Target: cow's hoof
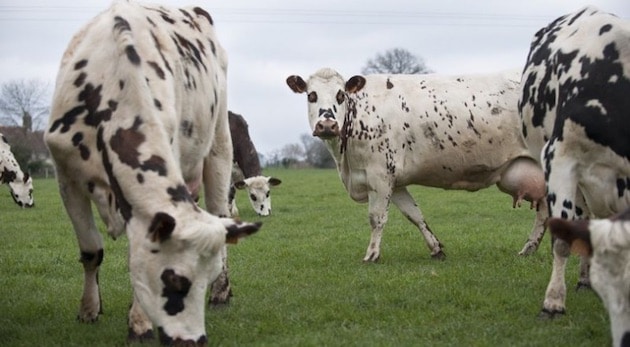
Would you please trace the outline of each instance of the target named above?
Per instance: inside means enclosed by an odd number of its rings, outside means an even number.
[[[556,318],[558,318],[564,316],[565,312],[565,310],[564,309],[554,310],[543,308],[538,315],[538,318],[542,320],[550,320]]]
[[[446,260],[446,256],[444,252],[441,250],[436,253],[431,255],[432,259],[436,260],[440,260],[442,261]]]
[[[77,315],[77,321],[81,322],[82,323],[94,323],[98,321],[98,315],[94,316],[81,317],[83,316],[81,315]]]
[[[379,261],[380,259],[380,253],[376,253],[375,251],[375,253],[371,253],[366,255],[363,259],[363,262],[366,263],[375,263]]]
[[[156,338],[155,337],[152,330],[151,329],[146,331],[145,332],[140,334],[135,332],[132,328],[128,328],[128,334],[127,341],[131,343],[132,342],[138,342],[140,343],[152,341]]]
[[[534,253],[535,253],[538,248],[538,244],[534,243],[535,242],[528,241],[524,246],[522,250],[518,253],[518,255],[523,256],[528,256]]]
[[[229,307],[229,300],[227,301],[225,301],[211,300],[208,305],[209,308],[215,310],[225,309],[225,308]]]
[[[576,291],[587,290],[591,290],[592,288],[590,282],[579,281],[576,286]]]

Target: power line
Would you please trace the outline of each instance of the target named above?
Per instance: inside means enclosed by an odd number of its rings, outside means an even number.
[[[215,17],[222,17],[221,21],[227,23],[271,24],[348,25],[367,25],[372,24],[395,25],[433,26],[438,25],[506,27],[539,25],[539,23],[548,21],[549,17],[528,15],[513,15],[482,13],[441,12],[422,12],[349,10],[273,9],[264,8],[244,9],[234,9],[218,8],[211,11]],[[79,6],[0,6],[0,21],[54,22],[69,21],[83,21],[87,18],[83,16],[68,16],[68,14],[89,13],[97,14],[100,10],[95,7]]]

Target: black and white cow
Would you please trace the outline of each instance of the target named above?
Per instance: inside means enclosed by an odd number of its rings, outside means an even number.
[[[607,219],[579,220],[570,221],[560,218],[551,218],[548,225],[552,234],[570,245],[572,251],[576,252],[582,256],[590,258],[590,279],[592,286],[599,295],[608,311],[612,335],[613,346],[630,346],[630,209]]]
[[[77,236],[85,275],[85,282],[78,319],[87,322],[95,321],[101,312],[98,273],[104,255],[102,238],[95,223],[91,207],[93,201],[112,238],[125,233],[129,240],[129,270],[134,293],[128,321],[130,340],[153,338],[153,324],[157,327],[162,344],[207,345],[204,319],[206,287],[222,273],[225,244],[258,230],[260,224],[238,223],[231,219],[216,217],[228,215],[227,200],[232,162],[232,151],[226,107],[226,55],[217,38],[211,16],[201,7],[173,8],[119,2],[96,17],[74,36],[62,58],[45,140],[55,161],[61,196]],[[195,200],[203,184],[207,212],[198,207]],[[226,276],[213,295],[228,295],[229,287]]]
[[[630,206],[630,23],[615,16],[588,7],[559,18],[540,30],[534,37],[522,77],[522,93],[519,104],[523,125],[523,133],[533,156],[540,158],[547,185],[547,199],[551,217],[559,217],[570,220],[593,217],[606,218]],[[569,250],[567,243],[557,239],[553,246],[553,269],[546,293],[541,314],[545,317],[564,313],[566,292],[564,273]],[[589,285],[587,261],[583,261],[579,285]]]
[[[394,203],[410,221],[420,229],[433,257],[444,258],[442,246],[427,225],[421,212],[406,187],[412,184],[443,188],[474,191],[496,184],[503,191],[513,196],[515,207],[525,198],[537,209],[536,220],[529,240],[521,252],[525,254],[535,251],[543,234],[547,211],[544,200],[544,177],[535,160],[531,158],[520,133],[517,109],[519,75],[517,71],[488,75],[454,76],[426,75],[380,75],[354,76],[347,81],[336,71],[326,68],[319,70],[306,81],[299,76],[289,76],[286,82],[292,91],[307,94],[309,123],[314,135],[323,139],[336,162],[341,179],[352,199],[359,202],[369,202],[369,219],[373,233],[363,261],[377,261],[380,256],[380,243],[390,201]]]
[[[228,110],[229,123],[232,141],[234,161],[235,165],[232,172],[232,185],[230,189],[229,201],[230,211],[233,216],[239,215],[235,200],[235,188],[240,189],[245,189],[248,194],[251,206],[258,215],[263,216],[268,216],[271,212],[271,199],[270,195],[271,187],[281,184],[281,180],[270,176],[263,176],[258,154],[249,134],[248,125],[243,116],[232,112]]]
[[[34,205],[32,179],[28,173],[24,173],[21,169],[11,150],[11,148],[6,138],[0,133],[0,183],[7,184],[9,187],[11,195],[15,203],[22,207],[33,207]]]

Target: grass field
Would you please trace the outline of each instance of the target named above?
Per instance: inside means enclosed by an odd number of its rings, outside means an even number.
[[[572,291],[577,280],[577,258],[571,258],[567,273],[569,290],[566,316],[550,321],[537,319],[551,269],[551,257],[548,234],[537,253],[529,257],[517,256],[533,224],[534,213],[526,208],[512,210],[511,198],[492,188],[474,193],[413,187],[412,191],[433,231],[445,246],[446,262],[432,260],[419,232],[393,206],[383,237],[380,263],[365,265],[362,261],[370,236],[366,205],[356,204],[347,196],[335,170],[279,170],[265,171],[284,181],[272,191],[273,215],[264,218],[255,216],[243,191],[237,197],[242,220],[263,220],[263,229],[256,235],[230,248],[229,264],[234,296],[229,308],[207,311],[206,322],[210,346],[235,346],[605,346],[611,344],[607,314],[593,291]],[[13,202],[5,186],[0,187],[0,346],[120,346],[126,343],[126,316],[131,294],[126,263],[126,239],[112,240],[106,237],[104,262],[100,274],[104,314],[96,324],[80,324],[76,320],[83,280],[76,240],[60,200],[55,180],[35,180],[36,208],[21,211]]]

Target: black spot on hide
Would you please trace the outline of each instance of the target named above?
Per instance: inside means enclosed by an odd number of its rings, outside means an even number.
[[[175,274],[174,270],[170,269],[166,269],[161,275],[161,279],[164,285],[162,296],[168,299],[163,308],[171,316],[183,311],[185,308],[184,300],[188,293],[192,284],[188,278]]]

